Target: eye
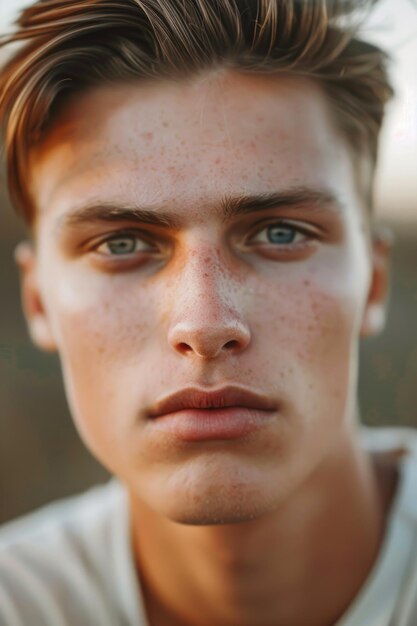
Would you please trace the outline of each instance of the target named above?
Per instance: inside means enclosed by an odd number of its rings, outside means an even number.
[[[104,256],[128,256],[140,252],[146,252],[152,250],[153,248],[136,234],[120,234],[117,236],[113,236],[103,241],[97,246],[95,248],[95,252]]]
[[[258,231],[251,239],[251,242],[278,245],[278,247],[283,246],[289,246],[307,241],[309,237],[307,233],[305,233],[299,228],[288,223],[278,222],[267,226]]]

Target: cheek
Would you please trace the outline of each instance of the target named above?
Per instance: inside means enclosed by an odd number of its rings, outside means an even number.
[[[85,284],[82,279],[70,278],[52,292],[50,300],[52,316],[59,343],[59,348],[64,357],[76,360],[78,366],[83,367],[83,359],[92,360],[96,363],[106,365],[112,362],[127,358],[133,346],[142,345],[146,339],[153,317],[153,305],[149,293],[145,290],[119,279],[110,278],[106,280],[94,279]]]
[[[313,273],[308,277],[293,278],[290,282],[273,287],[269,286],[268,290],[258,294],[258,301],[264,303],[262,312],[258,312],[254,335],[259,338],[259,354],[268,356],[261,361],[265,372],[272,371],[276,373],[277,386],[291,389],[291,396],[301,405],[304,401],[311,407],[319,402],[321,397],[345,399],[350,387],[356,355],[356,345],[361,309],[361,294],[357,288],[340,288],[340,282],[324,281],[322,273],[319,280]]]
[[[172,375],[178,374],[178,365],[167,360],[168,330],[178,318],[192,316],[205,326],[204,305],[194,306],[200,295],[201,284],[200,277],[195,285],[184,272],[185,264],[181,261],[167,277],[153,279],[143,278],[140,271],[114,276],[107,275],[86,277],[86,271],[71,271],[54,290],[46,289],[49,312],[61,357],[77,372],[85,371],[86,380],[94,376],[101,377],[111,370],[138,368],[149,370],[149,365],[155,365],[160,385],[164,386],[165,381],[169,384]],[[223,301],[222,292],[230,290],[228,285],[222,285],[216,304]],[[221,281],[224,270],[212,267]],[[205,283],[203,298],[206,298],[208,281],[204,273]],[[237,310],[246,311],[237,303]],[[62,276],[66,273],[60,270],[57,274]],[[206,259],[206,265],[210,266],[210,259]],[[94,368],[89,367],[90,362],[94,364]]]
[[[115,424],[123,430],[123,423],[133,419],[130,404],[133,390],[138,389],[146,367],[146,354],[150,348],[149,344],[155,322],[154,299],[148,291],[135,284],[131,276],[130,281],[112,277],[85,279],[85,272],[67,274],[60,272],[66,278],[52,290],[48,289],[48,311],[57,338],[68,400],[75,420],[85,439],[94,439],[87,433],[94,433],[95,442],[99,433],[117,436]]]

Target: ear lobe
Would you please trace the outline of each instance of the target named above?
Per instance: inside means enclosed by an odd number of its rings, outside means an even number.
[[[374,336],[382,332],[385,326],[387,305],[389,290],[389,268],[390,258],[393,242],[393,233],[387,227],[378,227],[377,231],[374,233],[371,247],[372,253],[372,277],[366,305],[362,322],[360,334],[361,337]]]
[[[29,332],[32,340],[35,345],[41,349],[48,352],[55,352],[57,348],[50,326],[49,320],[43,304],[42,297],[39,286],[37,271],[37,261],[35,252],[32,245],[29,242],[26,241],[19,243],[15,250],[15,260],[20,270],[22,304]]]

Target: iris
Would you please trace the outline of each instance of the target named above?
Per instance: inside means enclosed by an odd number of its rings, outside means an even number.
[[[297,233],[295,229],[289,226],[277,225],[273,225],[268,227],[267,232],[268,238],[271,243],[289,244],[293,243]]]
[[[116,239],[110,240],[107,243],[108,249],[112,254],[117,255],[122,255],[134,253],[136,249],[136,238],[132,237],[121,237]]]

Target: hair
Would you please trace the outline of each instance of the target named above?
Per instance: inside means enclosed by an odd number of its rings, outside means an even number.
[[[357,154],[369,157],[373,171],[376,161],[378,140],[385,104],[393,94],[387,74],[387,55],[378,48],[360,39],[357,35],[362,18],[376,0],[39,0],[20,14],[14,31],[0,40],[0,45],[19,44],[0,70],[0,118],[6,162],[9,193],[14,205],[31,224],[36,211],[28,190],[28,156],[30,149],[42,142],[69,97],[99,85],[132,81],[187,78],[212,68],[225,67],[239,71],[270,75],[283,73],[311,78],[319,82],[330,101],[341,129]]]

